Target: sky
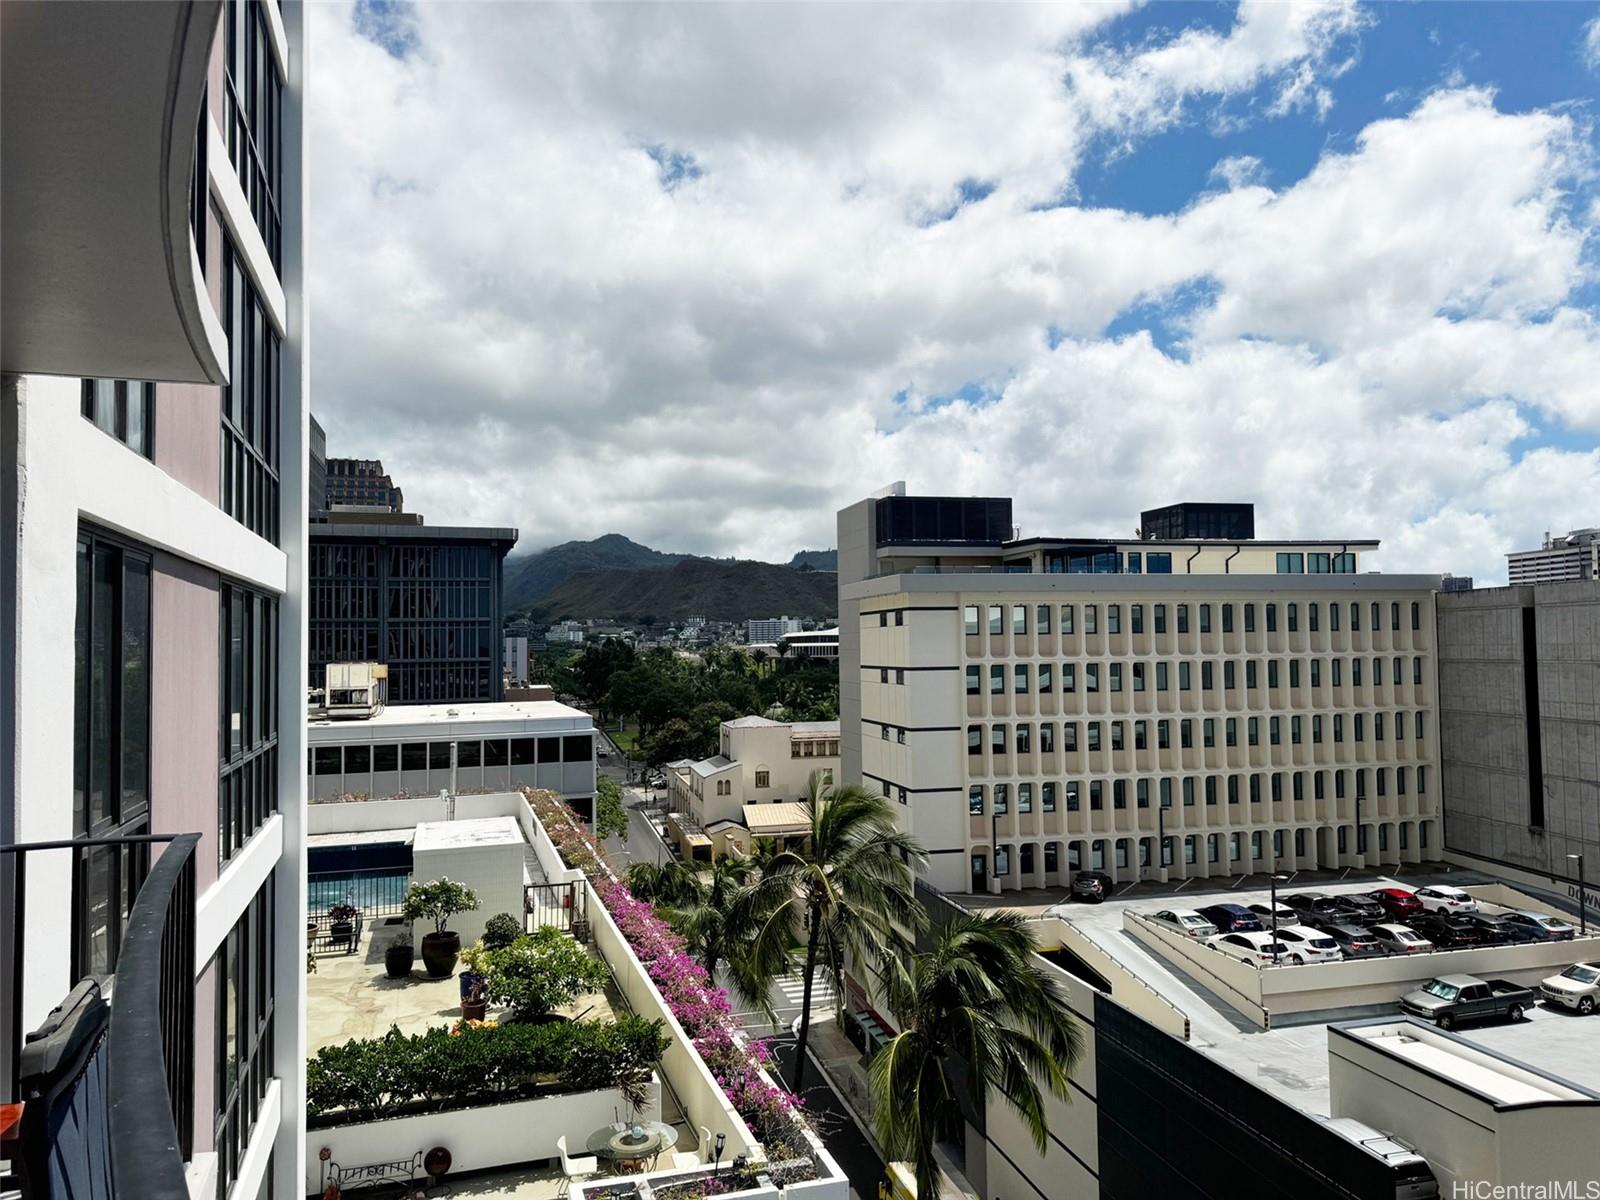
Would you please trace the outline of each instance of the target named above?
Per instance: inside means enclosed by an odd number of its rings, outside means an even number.
[[[1372,568],[1505,578],[1505,552],[1600,520],[1600,209],[1595,124],[1600,71],[1600,6],[1575,3],[905,4],[554,4],[363,0],[309,6],[312,400],[334,456],[378,457],[429,521],[518,526],[523,550],[617,531],[659,549],[786,561],[796,549],[833,546],[835,510],[899,479],[915,494],[1012,496],[1022,535],[1131,536],[1141,509],[1184,500],[1254,501],[1259,536],[1382,539]]]

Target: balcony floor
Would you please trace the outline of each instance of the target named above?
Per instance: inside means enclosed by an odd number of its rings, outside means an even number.
[[[323,1047],[342,1044],[350,1039],[380,1037],[395,1025],[406,1033],[421,1033],[432,1027],[450,1025],[460,1018],[460,987],[455,974],[444,979],[429,979],[419,956],[409,979],[390,980],[384,972],[384,947],[405,929],[403,924],[385,925],[382,918],[364,931],[355,953],[318,953],[315,972],[307,977],[307,1055],[312,1056]],[[610,1020],[626,1009],[619,996],[615,1003],[604,993],[590,993],[555,1012],[575,1020]],[[495,1020],[505,1011],[491,1007],[486,1015]]]

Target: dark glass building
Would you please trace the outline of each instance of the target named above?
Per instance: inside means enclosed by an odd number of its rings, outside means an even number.
[[[315,521],[310,525],[309,618],[309,683],[320,688],[329,662],[381,662],[389,666],[387,703],[399,705],[503,700],[501,591],[503,560],[519,536],[515,529]]]
[[[325,432],[313,414],[309,419],[310,434],[308,492],[309,510],[314,513],[325,511],[327,507],[327,468]]]
[[[876,502],[877,545],[962,543],[967,544],[1000,545],[1016,536],[1012,521],[1012,501],[1008,498],[962,497],[929,497],[896,495],[879,498]]]
[[[349,506],[386,509],[392,512],[403,512],[403,492],[384,471],[381,460],[363,460],[344,458],[327,458],[325,462],[325,491],[326,507]]]
[[[1253,503],[1180,503],[1141,512],[1141,537],[1145,540],[1192,540],[1196,539],[1253,540],[1255,536]]]

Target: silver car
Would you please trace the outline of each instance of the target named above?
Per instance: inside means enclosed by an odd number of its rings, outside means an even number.
[[[1196,912],[1189,910],[1162,910],[1148,916],[1150,921],[1187,937],[1199,939],[1212,937],[1219,932],[1216,926]]]

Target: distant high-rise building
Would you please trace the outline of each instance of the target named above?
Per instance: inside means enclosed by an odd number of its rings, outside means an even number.
[[[747,620],[747,642],[751,644],[762,643],[777,643],[785,634],[802,632],[803,624],[801,620],[784,616],[777,618]]]
[[[382,461],[342,458],[326,458],[326,499],[328,507],[343,506],[384,509],[393,512],[404,512],[403,492],[384,471]]]
[[[1472,576],[1458,576],[1447,574],[1441,578],[1440,591],[1446,593],[1469,592],[1474,589],[1474,581]]]
[[[530,643],[528,637],[523,635],[506,635],[503,641],[504,648],[503,665],[504,674],[513,682],[526,682],[529,677]]]
[[[326,434],[314,415],[309,416],[309,450],[308,507],[310,512],[316,513],[327,510],[327,477]]]
[[[1508,553],[1508,578],[1511,585],[1600,578],[1600,528],[1586,528],[1571,531],[1563,536],[1552,537],[1547,533],[1542,546],[1535,550]]]

